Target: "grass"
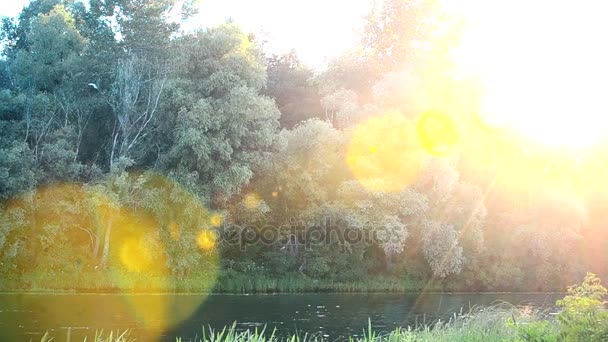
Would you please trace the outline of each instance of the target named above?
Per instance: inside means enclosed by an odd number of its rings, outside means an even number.
[[[430,325],[426,324],[414,327],[398,328],[388,333],[381,333],[374,330],[370,320],[361,337],[351,337],[350,342],[416,342],[421,341],[453,342],[464,341],[462,342],[511,341],[517,342],[530,341],[530,336],[539,336],[530,334],[527,326],[536,326],[539,321],[547,324],[543,326],[551,331],[547,331],[547,336],[556,335],[557,326],[544,319],[546,317],[542,312],[528,308],[520,309],[506,303],[494,305],[494,306],[473,308],[466,314],[453,315],[448,322],[438,321]],[[302,342],[327,341],[321,336],[311,334],[283,336],[278,336],[275,329],[271,333],[264,328],[260,330],[254,330],[238,331],[235,325],[218,331],[209,328],[197,342]],[[539,339],[533,341],[550,341]]]
[[[552,341],[548,339],[530,339],[530,336],[551,336],[556,334],[557,326],[550,321],[545,320],[546,316],[542,312],[526,308],[516,308],[505,302],[488,307],[473,308],[467,313],[456,314],[447,321],[438,321],[432,324],[422,324],[415,327],[398,328],[388,333],[381,333],[373,329],[371,321],[359,337],[351,337],[350,342],[414,342],[423,341],[452,342],[465,341],[469,342],[504,341]],[[234,325],[219,330],[211,328],[202,329],[201,337],[193,342],[315,342],[328,341],[321,336],[314,334],[297,334],[286,336],[279,335],[277,331],[265,328],[241,331]],[[93,339],[88,341],[99,342],[130,342],[136,340],[130,338],[128,331],[117,333],[96,333]],[[541,321],[543,328],[549,330],[541,333],[530,334],[530,327],[538,327]],[[59,342],[52,339],[46,334],[40,342]],[[175,342],[183,342],[178,337]]]
[[[220,271],[217,277],[199,276],[180,279],[175,279],[171,277],[156,277],[143,274],[118,274],[111,276],[103,272],[97,272],[66,274],[42,273],[28,274],[15,278],[6,277],[0,280],[0,291],[65,292],[110,293],[124,292],[153,293],[245,293],[292,293],[315,292],[419,292],[426,284],[425,282],[394,277],[378,276],[355,281],[342,281],[313,279],[298,273],[287,274],[280,277],[234,273],[227,273]],[[431,286],[425,291],[443,291],[441,285]]]
[[[123,331],[113,332],[104,333],[103,331],[97,331],[91,340],[85,338],[83,342],[132,342],[136,341],[135,339],[130,337],[130,332],[127,330]],[[57,342],[54,338],[50,336],[48,332],[42,336],[40,342]],[[73,342],[69,334],[65,342]]]
[[[172,277],[152,276],[142,273],[133,273],[129,274],[106,272],[72,273],[62,273],[42,272],[22,275],[18,277],[0,279],[0,290],[7,292],[17,291],[47,292],[117,293],[129,293],[133,292],[144,293],[164,293],[213,292],[214,281],[210,277],[200,276],[178,279]]]
[[[300,274],[291,274],[280,277],[272,277],[261,275],[252,275],[236,274],[224,275],[222,273],[212,291],[220,293],[292,293],[315,292],[415,292],[419,291],[424,287],[425,283],[411,281],[394,277],[384,277],[380,276],[356,281],[345,281],[323,280],[312,279]],[[435,290],[442,291],[438,286]]]

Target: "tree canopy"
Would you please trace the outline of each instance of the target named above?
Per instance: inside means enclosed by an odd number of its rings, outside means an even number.
[[[32,0],[16,19],[4,19],[0,36],[3,42],[0,72],[0,273],[20,283],[0,282],[0,287],[23,287],[64,273],[69,278],[80,272],[100,277],[100,286],[135,287],[145,283],[146,271],[174,288],[193,289],[261,274],[270,278],[292,277],[339,283],[388,278],[418,289],[430,284],[446,289],[476,290],[553,289],[572,282],[588,269],[607,275],[604,197],[588,179],[580,182],[585,192],[570,196],[549,185],[562,183],[562,178],[551,175],[549,155],[517,145],[505,135],[491,128],[463,129],[476,118],[462,89],[473,85],[468,79],[455,77],[441,59],[422,58],[429,27],[424,19],[433,13],[434,1],[385,1],[371,12],[358,49],[332,60],[324,71],[314,70],[301,63],[296,53],[267,56],[261,43],[233,22],[190,32],[181,32],[178,18],[192,16],[196,7],[193,1],[161,0],[90,0],[90,7],[71,0]],[[602,149],[579,163],[602,169]],[[475,150],[476,160],[456,149]],[[524,173],[536,182],[517,182]],[[463,115],[451,117],[448,108]]]

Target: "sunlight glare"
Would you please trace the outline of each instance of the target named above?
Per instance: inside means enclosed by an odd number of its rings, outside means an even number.
[[[417,130],[417,135],[421,144],[425,151],[433,155],[439,156],[443,156],[450,153],[458,141],[458,129],[453,119],[449,116],[441,112],[432,110],[423,113],[418,120],[416,128]]]
[[[414,124],[398,113],[392,113],[371,118],[361,123],[355,130],[350,142],[347,154],[347,163],[355,178],[365,187],[373,191],[400,191],[415,181],[420,169],[421,161],[421,152],[417,142]]]
[[[509,2],[473,0],[459,1],[442,0],[445,11],[464,20],[465,28],[458,47],[453,50],[452,54],[465,75],[479,78],[484,88],[482,102],[479,109],[481,117],[489,124],[510,129],[542,144],[563,147],[583,148],[598,142],[608,131],[608,105],[605,100],[605,81],[608,77],[608,48],[603,44],[605,32],[608,32],[608,23],[603,17],[606,3],[591,0],[574,3],[568,2],[537,1],[531,2],[519,0]]]

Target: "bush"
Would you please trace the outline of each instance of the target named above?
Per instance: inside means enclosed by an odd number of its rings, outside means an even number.
[[[563,309],[557,316],[560,329],[560,334],[563,340],[568,341],[591,341],[608,340],[608,313],[603,306],[603,300],[607,293],[607,289],[601,285],[601,280],[595,275],[591,273],[587,273],[586,277],[581,285],[573,286],[569,287],[567,296],[563,299],[557,301],[557,305]]]

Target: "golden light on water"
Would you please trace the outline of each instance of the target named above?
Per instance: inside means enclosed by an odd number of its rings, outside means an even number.
[[[461,1],[441,0],[444,10],[464,23],[463,35],[453,38],[459,42],[451,52],[463,76],[479,79],[482,89],[479,111],[482,120],[491,125],[508,129],[540,144],[570,148],[588,147],[604,139],[608,132],[608,105],[605,99],[605,81],[608,77],[608,49],[603,42],[608,31],[608,22],[604,19],[605,2],[586,0],[577,3],[546,1],[509,1],[465,0]]]

